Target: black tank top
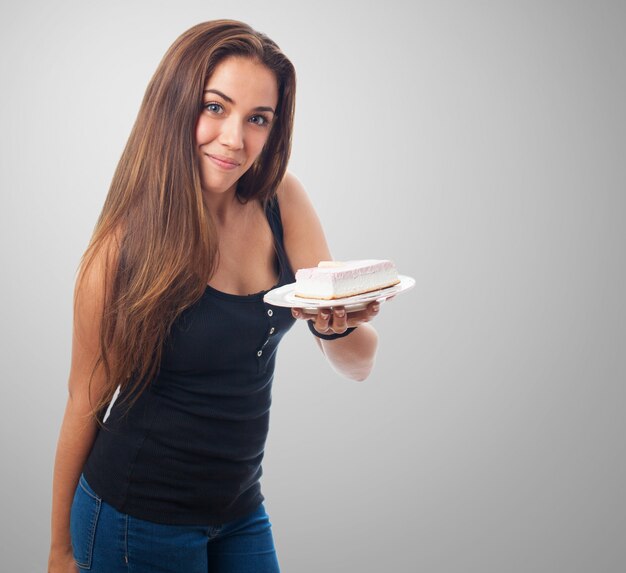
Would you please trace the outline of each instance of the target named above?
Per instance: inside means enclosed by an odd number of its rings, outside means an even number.
[[[124,419],[114,403],[104,424],[107,430],[99,430],[83,471],[91,487],[108,503],[120,511],[141,519],[168,524],[217,525],[240,517],[254,510],[264,499],[260,489],[261,466],[268,429],[273,376],[278,344],[295,321],[289,309],[271,306],[263,302],[264,291],[246,296],[225,293],[208,286],[201,299],[177,318],[166,341],[158,374]],[[278,287],[295,280],[284,250],[281,219],[277,200],[273,199],[266,210],[277,253]]]

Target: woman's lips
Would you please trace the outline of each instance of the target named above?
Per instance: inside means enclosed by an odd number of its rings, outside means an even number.
[[[231,160],[222,159],[216,156],[207,154],[207,155],[215,164],[223,169],[231,170],[239,166],[239,164],[234,162]]]

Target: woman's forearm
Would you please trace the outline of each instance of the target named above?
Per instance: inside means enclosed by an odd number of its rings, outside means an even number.
[[[73,402],[69,396],[61,428],[56,452],[53,479],[52,511],[51,518],[51,552],[71,550],[70,527],[70,512],[74,494],[84,463],[93,444],[97,431],[96,423],[87,416],[87,408]]]
[[[318,339],[321,348],[334,370],[347,378],[358,381],[363,381],[368,377],[374,365],[378,342],[378,334],[372,325],[364,323],[359,326],[346,337],[330,340]]]

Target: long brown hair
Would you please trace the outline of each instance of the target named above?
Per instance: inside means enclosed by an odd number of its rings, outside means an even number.
[[[260,62],[273,72],[277,80],[279,95],[275,119],[268,139],[259,157],[237,183],[237,197],[242,203],[255,198],[265,205],[273,196],[285,173],[290,155],[295,105],[296,76],[293,65],[271,39],[242,22],[231,20],[216,20],[199,24],[184,32],[169,48],[149,83],[134,125],[115,172],[101,213],[79,267],[78,286],[99,253],[108,262],[104,277],[104,303],[100,334],[100,353],[89,380],[89,387],[98,368],[104,372],[103,392],[96,405],[92,405],[92,414],[99,424],[118,386],[125,397],[134,396],[127,408],[127,412],[156,374],[161,361],[162,347],[177,315],[200,299],[216,266],[217,248],[216,230],[203,199],[195,141],[195,127],[202,108],[203,88],[218,64],[229,56],[245,56]],[[113,236],[117,241],[116,257],[106,257]]]

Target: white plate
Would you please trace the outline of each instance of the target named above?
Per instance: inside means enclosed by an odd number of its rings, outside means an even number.
[[[272,290],[265,294],[263,298],[264,302],[276,306],[292,308],[300,308],[315,315],[320,308],[329,308],[337,306],[344,306],[347,312],[351,312],[363,309],[371,302],[375,300],[382,302],[388,298],[409,290],[415,285],[415,279],[407,276],[399,275],[400,283],[393,286],[363,294],[339,299],[327,300],[302,298],[295,296],[295,287],[296,283],[291,283]]]

